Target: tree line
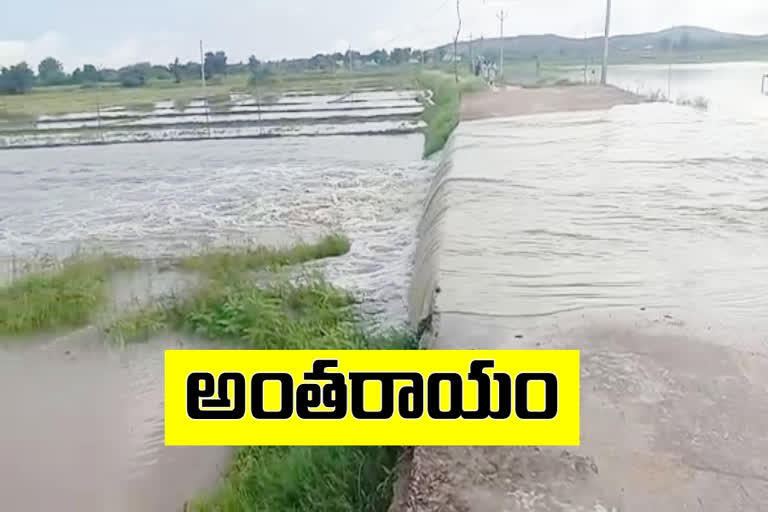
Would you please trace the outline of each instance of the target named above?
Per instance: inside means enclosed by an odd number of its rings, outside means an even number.
[[[60,86],[86,86],[101,83],[118,83],[124,87],[141,87],[151,81],[166,80],[178,83],[188,80],[199,80],[203,72],[207,80],[217,75],[249,73],[253,82],[263,80],[276,72],[328,71],[340,68],[368,66],[400,65],[415,59],[421,61],[422,51],[409,48],[396,48],[390,52],[382,49],[366,54],[351,50],[344,53],[318,54],[310,58],[288,59],[262,62],[253,55],[246,62],[230,64],[225,51],[207,52],[204,57],[203,70],[199,62],[190,61],[183,64],[178,58],[167,65],[163,65],[141,62],[117,69],[99,68],[92,64],[86,64],[69,73],[65,72],[62,62],[53,57],[47,57],[38,64],[36,72],[25,62],[0,69],[0,94],[23,94],[33,87]]]

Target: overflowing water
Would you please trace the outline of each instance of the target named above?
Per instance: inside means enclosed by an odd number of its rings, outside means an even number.
[[[649,103],[596,111],[571,112],[460,123],[442,163],[422,222],[412,299],[414,321],[431,314],[431,349],[570,349],[579,351],[579,447],[499,447],[415,448],[414,498],[432,510],[517,510],[738,511],[766,509],[768,473],[768,409],[764,400],[768,382],[768,300],[764,291],[768,276],[768,132],[758,74],[750,74],[751,94],[741,94],[749,85],[734,83],[730,102],[725,83],[690,82],[690,90],[715,99],[711,111],[662,103]],[[562,93],[576,109],[588,94],[575,87],[524,95],[533,102]]]
[[[763,285],[768,279],[768,132],[763,114],[768,99],[759,95],[759,74],[754,67],[731,87],[703,74],[688,77],[685,96],[705,95],[713,102],[709,112],[667,104],[624,106],[607,111],[551,114],[461,124],[430,192],[434,164],[420,160],[422,137],[324,137],[63,148],[0,152],[0,263],[47,253],[60,257],[77,250],[103,249],[155,260],[212,246],[284,242],[335,230],[348,234],[353,242],[351,253],[326,266],[331,279],[365,297],[368,307],[386,322],[399,322],[405,315],[404,292],[410,279],[416,222],[428,197],[417,264],[419,279],[412,304],[419,314],[426,312],[439,274],[438,307],[444,313],[504,320],[513,329],[553,321],[564,315],[630,309],[683,319],[704,330],[718,323],[725,334],[718,342],[765,352],[763,313],[768,307]],[[13,418],[0,422],[0,453],[13,464],[0,465],[0,496],[14,510],[169,510],[210,483],[227,460],[226,450],[170,449],[162,445],[162,348],[194,345],[195,340],[170,337],[124,351],[106,350],[96,332],[86,329],[46,343],[15,345],[0,352],[0,386],[21,390],[10,398]],[[612,67],[611,79],[629,89],[664,89],[668,70],[650,67],[642,71]]]
[[[427,265],[436,265],[442,291],[437,301],[442,312],[504,318],[508,325],[520,328],[555,320],[561,314],[643,309],[690,320],[692,325],[705,329],[716,324],[749,336],[729,336],[727,343],[742,343],[765,350],[764,336],[750,330],[761,324],[768,304],[763,285],[768,281],[768,134],[764,120],[656,103],[621,107],[604,111],[552,114],[465,123],[458,128],[439,186],[435,187],[424,233],[435,240],[425,246],[439,254],[433,262],[427,257]],[[422,290],[417,300],[428,301],[430,295]]]
[[[0,253],[2,261],[30,258],[45,252],[60,258],[74,251],[105,250],[135,255],[150,262],[206,247],[260,243],[281,244],[331,231],[345,232],[353,242],[350,254],[323,264],[331,280],[366,298],[366,307],[382,324],[397,325],[405,319],[404,291],[410,275],[415,227],[434,165],[421,160],[422,136],[296,138],[255,141],[223,141],[61,148],[4,152],[0,157]],[[7,403],[12,414],[0,421],[0,494],[4,510],[171,511],[209,487],[227,466],[229,450],[163,446],[163,349],[200,346],[197,340],[171,335],[121,351],[109,347],[95,327],[71,333],[57,333],[38,340],[12,342],[0,350],[0,388],[15,391]],[[167,288],[176,277],[163,273],[120,278],[115,284],[121,304],[151,288]]]

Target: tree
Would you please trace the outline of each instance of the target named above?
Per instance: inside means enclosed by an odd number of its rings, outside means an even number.
[[[124,87],[140,87],[145,85],[146,80],[145,75],[140,68],[134,66],[132,67],[122,68],[119,72],[119,78],[120,84]]]
[[[165,66],[161,65],[153,65],[148,72],[145,73],[146,78],[149,78],[157,80],[168,80],[172,78],[172,74],[169,68]]]
[[[390,59],[392,63],[396,65],[406,63],[410,60],[411,52],[411,48],[395,48],[391,53]]]
[[[44,85],[59,85],[65,83],[67,79],[66,75],[63,71],[63,67],[61,62],[52,57],[47,57],[40,62],[38,66],[38,73],[39,81]]]
[[[152,65],[148,62],[143,62],[121,68],[118,72],[118,80],[123,87],[140,87],[145,85],[148,77],[152,74]]]
[[[8,68],[3,68],[0,71],[0,92],[8,94],[22,94],[31,89],[34,84],[35,78],[34,72],[28,66],[26,62],[22,62]]]
[[[374,50],[368,57],[368,60],[372,60],[380,65],[384,65],[389,61],[390,57],[388,53],[385,49]]]
[[[100,81],[100,74],[94,65],[90,64],[85,64],[83,67],[81,77],[81,81],[85,83],[92,83]]]
[[[182,73],[186,76],[195,79],[199,80],[201,75],[201,67],[200,63],[192,61],[188,61],[182,68]]]
[[[261,70],[262,64],[255,56],[256,55],[251,55],[248,60],[248,69],[251,74],[255,74]]]
[[[172,62],[169,66],[170,71],[174,78],[175,83],[181,83],[182,66],[178,57],[176,57],[173,63]]]
[[[250,55],[248,62],[248,69],[251,75],[249,81],[249,85],[253,86],[257,86],[268,80],[272,74],[270,70],[266,66],[253,55]]]
[[[205,55],[204,64],[205,76],[208,78],[216,74],[226,74],[227,70],[227,57],[224,51],[218,51],[214,53],[208,51]]]

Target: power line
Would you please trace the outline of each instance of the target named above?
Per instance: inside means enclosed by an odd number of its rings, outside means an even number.
[[[420,32],[425,28],[426,24],[424,24],[409,32],[404,34],[399,34],[396,36],[385,42],[382,46],[386,47],[386,46],[403,37],[412,35],[418,32]],[[432,18],[436,15],[441,11],[447,7],[451,0],[444,0],[431,14],[421,17],[427,19]]]
[[[608,57],[609,49],[610,21],[611,21],[611,0],[607,0],[606,10],[605,25],[605,30],[604,49],[602,69],[601,78],[601,84],[606,86],[607,80]]]

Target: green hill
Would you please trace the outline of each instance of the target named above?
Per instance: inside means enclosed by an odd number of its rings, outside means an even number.
[[[648,59],[667,59],[698,61],[707,60],[768,60],[768,35],[757,36],[727,33],[695,26],[681,26],[650,33],[619,35],[612,36],[608,42],[613,61]],[[460,42],[458,46],[459,53],[465,58],[472,54],[483,54],[495,58],[503,44],[506,59],[531,59],[537,57],[569,61],[601,58],[603,46],[603,37],[579,38],[564,37],[553,34],[542,34],[478,40]],[[446,55],[453,55],[453,43],[434,49]]]

